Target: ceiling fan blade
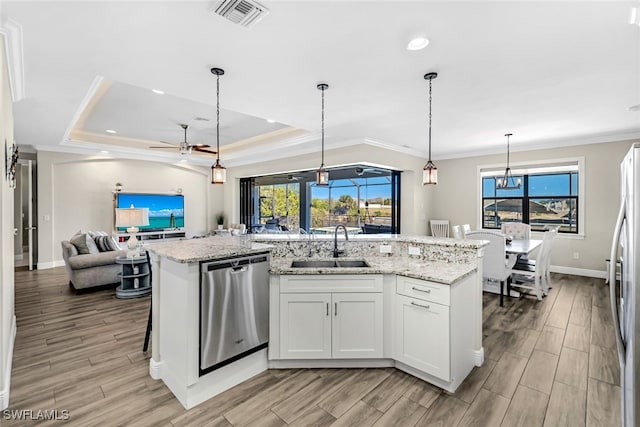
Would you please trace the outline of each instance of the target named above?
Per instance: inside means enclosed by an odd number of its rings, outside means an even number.
[[[171,147],[159,146],[151,146],[147,148],[154,149],[179,149],[179,147],[175,146]]]
[[[157,141],[157,142],[170,145],[175,146],[173,147],[178,146],[174,143],[172,143],[164,141]]]
[[[197,151],[212,154],[217,154],[217,152],[212,150],[208,150],[203,148],[199,148],[198,146],[194,146],[193,149],[195,151]]]
[[[198,148],[207,148],[211,146],[207,144],[194,144],[190,146],[193,146],[191,147]]]

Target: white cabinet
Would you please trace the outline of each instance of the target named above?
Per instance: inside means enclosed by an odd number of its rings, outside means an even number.
[[[331,358],[331,337],[332,333],[331,318],[331,294],[326,293],[322,294],[306,293],[302,294],[280,294],[280,352],[281,358],[292,359],[320,359]]]
[[[332,358],[336,359],[359,358],[378,358],[383,356],[383,301],[381,293],[347,293],[339,294],[333,293],[332,298],[334,312],[332,320]]]
[[[395,343],[395,359],[412,367],[446,381],[450,381],[450,348],[449,307],[444,305],[420,299],[412,298],[398,294],[396,298],[396,304],[394,308],[396,318]]]
[[[344,359],[381,358],[383,354],[383,305],[381,276],[370,275],[365,277],[359,276],[334,276],[333,281],[321,276],[284,276],[281,280],[279,300],[279,359]],[[335,292],[336,289],[350,290],[371,289],[380,292]],[[334,292],[317,292],[325,290]]]

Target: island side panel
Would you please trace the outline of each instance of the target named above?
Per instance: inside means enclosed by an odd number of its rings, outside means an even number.
[[[475,365],[479,367],[483,365],[484,361],[484,352],[482,339],[483,335],[483,327],[482,323],[483,315],[483,265],[484,247],[477,250],[477,270],[475,276],[475,287],[474,291],[475,297],[475,301],[474,305],[475,309],[474,317],[475,323],[474,345],[476,356]]]
[[[159,340],[159,354],[162,365],[162,379],[181,402],[186,406],[187,394],[187,388],[198,382],[199,376],[198,370],[199,358],[199,263],[179,263],[167,258],[162,258],[161,262],[159,280]]]

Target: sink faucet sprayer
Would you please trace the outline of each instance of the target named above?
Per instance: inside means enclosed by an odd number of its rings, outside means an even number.
[[[345,253],[345,250],[339,250],[338,247],[338,231],[341,227],[343,229],[345,237],[345,240],[348,240],[348,235],[347,230],[345,226],[341,224],[340,224],[335,227],[334,234],[334,244],[333,257],[336,258]]]

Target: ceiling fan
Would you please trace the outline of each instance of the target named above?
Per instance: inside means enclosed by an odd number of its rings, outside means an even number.
[[[163,141],[158,141],[171,146],[152,146],[148,148],[155,149],[179,149],[180,154],[185,155],[190,154],[194,151],[202,152],[212,154],[217,154],[216,151],[205,149],[211,146],[204,144],[189,144],[187,141],[187,130],[189,126],[186,124],[179,124],[184,130],[184,141],[179,143],[179,145]]]
[[[383,174],[384,172],[376,168],[369,167],[365,168],[360,167],[356,167],[355,169],[355,173],[359,176],[363,176],[365,172],[377,174]]]

